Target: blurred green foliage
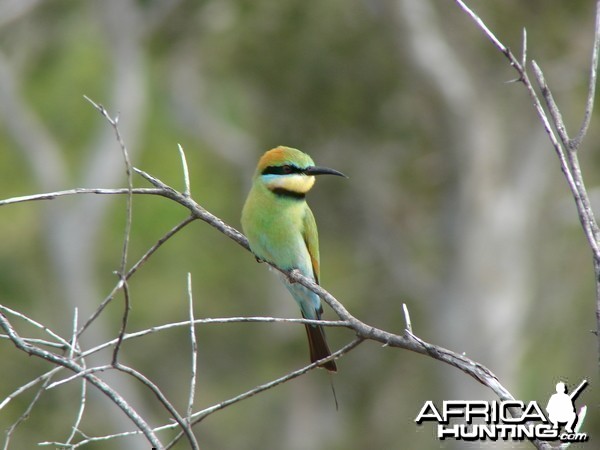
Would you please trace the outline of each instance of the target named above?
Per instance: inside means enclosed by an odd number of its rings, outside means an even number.
[[[123,2],[145,30],[137,48],[143,65],[145,106],[138,112],[142,125],[138,136],[124,136],[136,165],[178,189],[184,188],[176,143],[186,148],[194,200],[238,229],[239,215],[259,153],[281,143],[308,151],[316,161],[351,175],[344,183],[320,182],[309,199],[320,227],[323,284],[361,320],[398,334],[405,328],[401,303],[409,305],[416,334],[445,347],[434,319],[444,312],[432,298],[442,294],[455,261],[444,229],[454,205],[450,197],[467,171],[451,142],[453,114],[411,56],[407,26],[394,2],[333,0],[311,4],[298,0]],[[194,429],[202,448],[378,449],[451,447],[434,439],[433,431],[415,426],[414,418],[425,400],[441,401],[452,396],[447,380],[455,370],[429,359],[367,342],[341,360],[334,381],[341,408],[336,413],[327,375],[312,373],[211,416]],[[115,114],[113,93],[115,78],[114,42],[109,39],[112,3],[60,0],[38,3],[0,27],[0,55],[15,75],[20,98],[59,145],[68,178],[52,189],[82,188],[93,144],[109,125],[82,96],[89,96]],[[507,387],[518,398],[546,401],[558,377],[576,385],[583,376],[597,377],[595,338],[587,331],[595,328],[591,262],[574,209],[549,144],[544,168],[552,173],[527,240],[529,300],[514,316],[525,317],[517,360],[518,374]],[[196,318],[252,315],[297,317],[296,307],[273,275],[236,244],[203,223],[195,222],[169,240],[131,280],[130,331],[187,319],[186,273],[192,274]],[[530,54],[541,63],[573,130],[582,115],[593,26],[591,1],[472,2],[483,18],[514,51],[521,48],[522,27],[527,27]],[[59,204],[76,207],[75,199],[66,198],[0,207],[0,302],[68,336],[74,316],[53,259],[47,213]],[[213,404],[293,370],[308,362],[302,327],[286,324],[233,324],[198,326],[199,363],[197,408]],[[430,1],[440,29],[476,83],[477,100],[492,107],[508,144],[506,153],[518,158],[528,137],[541,128],[522,86],[504,83],[514,77],[506,61],[452,2]],[[178,328],[124,343],[122,359],[153,379],[181,411],[186,405],[191,361],[188,329]],[[71,383],[44,393],[28,419],[16,430],[11,448],[33,448],[38,442],[65,439],[75,418],[80,385]],[[93,292],[99,304],[116,283],[125,223],[125,197],[113,197],[91,248]],[[134,198],[130,265],[188,213],[164,198],[140,196]],[[40,192],[40,181],[10,128],[0,120],[0,190],[4,198]],[[8,341],[0,341],[0,399],[51,367],[16,351]],[[115,407],[91,390],[81,431],[93,435],[114,432]],[[135,392],[124,392],[158,424],[169,420],[152,395],[134,382]],[[596,184],[598,121],[594,119],[582,158],[590,188]],[[29,390],[0,411],[0,429],[5,430],[21,415],[35,392]],[[590,409],[584,430],[594,438],[599,434],[598,393],[593,380],[584,397]],[[110,304],[99,327],[114,337],[119,329],[124,300],[119,296]],[[494,177],[509,177],[521,160],[509,160],[497,166]],[[347,330],[328,330],[334,348],[353,338]],[[468,341],[456,350],[488,365],[488,353],[471,353]],[[91,449],[132,448],[125,440],[87,446]],[[465,381],[476,399],[490,394],[470,379]],[[235,149],[219,144],[239,133],[245,145]],[[12,317],[25,336],[44,336]],[[214,122],[220,126],[217,143],[204,133]],[[483,293],[492,291],[495,283],[478,280]],[[502,377],[503,365],[494,363],[490,369]],[[120,152],[115,138],[107,152]],[[136,176],[136,186],[148,185]],[[124,418],[121,430],[131,429]],[[121,125],[133,118],[120,116]]]

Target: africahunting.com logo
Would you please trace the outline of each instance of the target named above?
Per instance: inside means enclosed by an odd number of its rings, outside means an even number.
[[[587,385],[587,380],[584,380],[569,394],[566,385],[561,382],[556,384],[556,393],[552,394],[544,411],[536,401],[525,402],[519,401],[472,401],[450,400],[444,401],[439,409],[432,401],[426,401],[415,420],[419,426],[429,422],[437,423],[437,439],[452,439],[469,441],[484,440],[513,440],[518,441],[539,439],[544,441],[585,442],[589,440],[589,435],[580,431],[587,409],[584,404],[576,414],[575,400]]]

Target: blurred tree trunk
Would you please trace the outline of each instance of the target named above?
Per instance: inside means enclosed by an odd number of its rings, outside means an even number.
[[[529,309],[533,293],[532,270],[532,242],[541,205],[540,196],[548,180],[546,137],[535,123],[527,130],[528,136],[507,135],[501,130],[523,128],[514,126],[527,118],[520,115],[504,116],[495,100],[487,96],[485,86],[471,74],[472,70],[449,43],[443,32],[437,10],[428,0],[399,0],[397,5],[398,28],[405,31],[399,38],[406,44],[411,63],[422,75],[443,101],[439,117],[435,118],[445,130],[447,160],[452,169],[452,182],[446,193],[441,232],[446,247],[440,257],[446,260],[441,266],[448,268],[440,283],[430,318],[436,322],[437,342],[455,351],[462,352],[488,366],[509,386],[517,385],[523,346],[524,318]],[[450,382],[453,392],[448,395],[461,400],[480,396],[472,387],[472,382],[456,370]]]

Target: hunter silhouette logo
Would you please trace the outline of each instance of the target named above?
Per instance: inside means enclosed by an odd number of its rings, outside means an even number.
[[[551,395],[546,408],[547,416],[537,401],[524,402],[520,401],[483,401],[445,400],[439,409],[432,401],[426,401],[415,420],[418,425],[427,422],[437,423],[437,438],[441,440],[452,439],[469,441],[484,440],[511,440],[518,441],[539,439],[544,441],[585,442],[589,440],[589,435],[580,431],[587,409],[584,405],[577,415],[574,403],[576,399],[588,384],[587,380],[583,380],[569,395],[566,384],[562,382],[556,384],[556,393]],[[561,433],[561,425],[565,426]]]
[[[546,409],[550,422],[552,422],[554,429],[558,429],[560,423],[566,423],[565,431],[568,433],[574,434],[574,428],[578,421],[578,417],[575,411],[574,399],[575,399],[587,385],[587,380],[585,380],[570,394],[568,394],[566,385],[562,382],[556,383],[556,393],[551,396],[548,402]],[[580,415],[585,413],[582,411]]]

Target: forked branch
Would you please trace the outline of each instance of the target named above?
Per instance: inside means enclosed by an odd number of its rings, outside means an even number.
[[[523,57],[521,61],[516,58],[509,48],[501,42],[478,15],[461,0],[455,0],[459,7],[470,17],[497,49],[505,55],[511,65],[518,73],[518,81],[522,82],[528,93],[538,116],[546,132],[559,159],[560,165],[574,200],[582,228],[593,256],[593,266],[596,289],[596,330],[598,349],[598,362],[600,366],[600,232],[585,185],[578,156],[583,141],[589,127],[593,110],[597,77],[600,46],[600,0],[596,0],[595,26],[592,53],[590,62],[588,91],[582,123],[575,137],[570,138],[560,110],[557,105],[540,67],[535,61],[531,62],[535,78],[542,95],[543,104],[528,76],[526,62],[526,34],[524,34]]]

